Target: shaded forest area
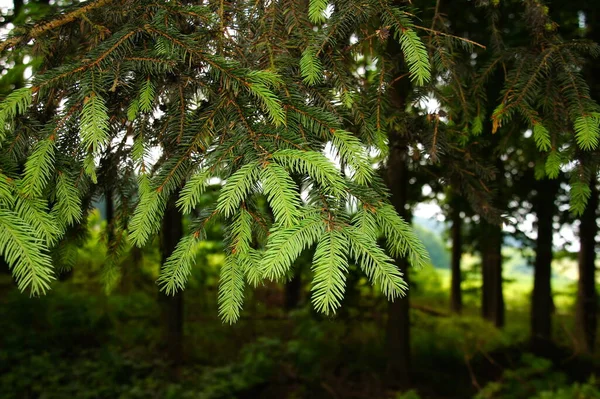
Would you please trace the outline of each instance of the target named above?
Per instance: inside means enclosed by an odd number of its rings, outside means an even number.
[[[206,1],[96,0],[88,1],[14,0],[0,6],[0,385],[0,398],[380,398],[567,399],[600,398],[597,275],[599,201],[600,87],[600,4],[591,1],[491,0],[354,0]]]

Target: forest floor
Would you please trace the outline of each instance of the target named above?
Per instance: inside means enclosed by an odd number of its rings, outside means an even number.
[[[530,355],[527,343],[528,321],[526,309],[509,306],[506,328],[501,332],[480,319],[476,308],[468,306],[463,316],[448,316],[446,299],[439,293],[424,295],[424,281],[412,300],[411,322],[413,367],[411,377],[415,392],[403,393],[386,390],[383,379],[387,354],[384,345],[385,305],[379,300],[359,306],[349,306],[335,319],[321,317],[306,308],[287,314],[278,306],[250,298],[242,320],[233,326],[223,325],[216,316],[212,289],[186,291],[184,361],[180,367],[173,367],[161,355],[170,343],[161,341],[160,317],[155,295],[143,290],[109,296],[72,283],[59,283],[47,297],[32,299],[5,285],[0,290],[0,319],[3,325],[0,340],[0,398],[7,398],[288,398],[429,398],[433,399],[494,398],[532,398],[540,392],[557,390],[587,381],[589,376],[600,371],[597,359],[581,357],[572,348],[570,331],[572,320],[568,312],[555,317],[555,337],[563,346],[555,348],[546,359]]]

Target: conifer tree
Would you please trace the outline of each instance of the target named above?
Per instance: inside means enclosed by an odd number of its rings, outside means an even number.
[[[201,215],[164,264],[158,285],[169,295],[183,289],[193,264],[193,251],[207,224],[219,218],[227,223],[227,257],[221,273],[219,313],[225,322],[234,322],[239,316],[246,283],[283,278],[302,249],[316,245],[312,299],[315,309],[331,315],[340,306],[349,259],[356,261],[371,280],[393,301],[407,290],[401,274],[376,241],[381,232],[386,238],[391,255],[407,256],[416,266],[427,262],[427,253],[406,222],[390,207],[385,189],[370,165],[368,148],[385,151],[385,126],[377,116],[382,103],[364,101],[346,62],[360,55],[374,38],[361,36],[351,49],[336,46],[337,39],[348,38],[358,24],[376,23],[381,30],[394,27],[412,78],[419,85],[430,77],[429,59],[407,10],[382,1],[339,3],[332,15],[326,15],[327,2],[310,1],[308,13],[298,11],[298,2],[231,2],[217,7],[213,4],[193,5],[182,2],[159,3],[143,0],[97,0],[59,9],[56,15],[14,33],[0,45],[2,55],[29,45],[43,66],[28,85],[7,95],[0,104],[2,150],[0,223],[6,233],[0,236],[0,247],[20,288],[36,295],[48,291],[54,276],[49,255],[70,227],[85,220],[87,200],[100,191],[98,164],[107,148],[118,142],[123,144],[121,165],[130,165],[139,183],[135,213],[125,221],[127,239],[141,247],[159,231],[169,199],[183,186],[176,203],[182,213],[191,214],[212,177],[226,182],[214,207]],[[265,232],[265,214],[255,205],[258,198],[266,198],[275,220],[269,232]],[[322,152],[330,144],[350,172],[344,176]],[[350,218],[345,207],[351,197],[359,204],[357,213]],[[150,148],[163,148],[163,156],[154,164],[149,158]],[[300,188],[292,179],[293,173],[308,176]],[[268,237],[259,249],[250,245],[257,236]],[[349,115],[355,124],[351,134],[344,122]],[[52,117],[41,124],[40,113],[46,112]],[[24,171],[14,169],[20,160],[25,161]],[[385,92],[384,83],[372,89]]]

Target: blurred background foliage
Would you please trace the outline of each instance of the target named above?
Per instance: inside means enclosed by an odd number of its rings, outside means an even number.
[[[384,397],[409,398],[600,398],[600,391],[593,376],[598,369],[598,358],[575,354],[572,334],[576,281],[571,279],[574,260],[561,259],[553,282],[556,287],[554,337],[559,345],[550,358],[538,358],[527,351],[530,297],[532,278],[526,254],[514,247],[505,247],[505,291],[509,324],[501,331],[479,317],[480,287],[478,255],[464,254],[464,310],[461,316],[447,312],[449,292],[448,247],[442,234],[423,225],[415,225],[432,254],[432,265],[411,274],[412,293],[411,316],[414,392],[394,392],[386,389],[383,379],[386,355],[384,333],[386,300],[357,270],[351,270],[347,293],[341,312],[332,319],[316,314],[308,304],[309,287],[301,284],[298,304],[286,304],[286,293],[291,284],[267,284],[246,292],[248,300],[240,321],[232,326],[222,324],[217,315],[217,288],[219,268],[224,260],[219,226],[215,226],[196,254],[196,266],[185,294],[184,364],[174,368],[163,354],[166,343],[161,340],[161,324],[156,285],[160,260],[157,242],[144,248],[140,257],[128,256],[120,266],[121,274],[109,293],[101,277],[106,253],[104,234],[106,223],[98,209],[89,218],[84,244],[78,249],[77,266],[64,274],[48,295],[33,299],[18,292],[9,274],[1,274],[0,297],[0,349],[0,397],[5,398],[277,398]],[[309,281],[310,256],[303,256],[297,264],[301,281]]]

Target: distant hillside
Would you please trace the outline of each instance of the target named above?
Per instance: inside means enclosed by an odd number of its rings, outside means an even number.
[[[444,224],[432,219],[418,218],[414,218],[413,222],[413,226],[417,235],[424,244],[430,256],[432,264],[435,268],[446,269],[450,268],[450,253],[444,241]]]

